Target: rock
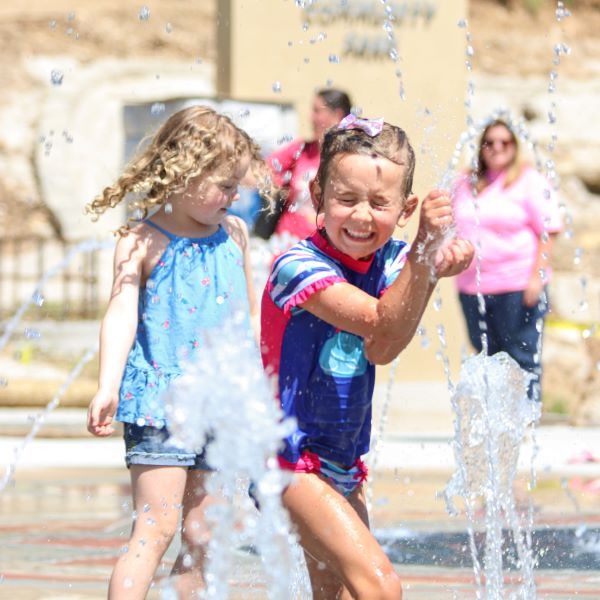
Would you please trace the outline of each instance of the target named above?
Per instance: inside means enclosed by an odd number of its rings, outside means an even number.
[[[600,426],[600,337],[596,337],[586,340],[585,345],[591,365],[588,374],[583,383],[583,392],[579,403],[574,412],[573,419],[574,424],[590,427],[591,426]]]
[[[544,406],[544,413],[559,413],[567,416],[574,415],[583,401],[588,378],[592,370],[592,361],[582,341],[581,333],[578,329],[570,327],[553,327],[548,325],[544,331],[542,394]]]

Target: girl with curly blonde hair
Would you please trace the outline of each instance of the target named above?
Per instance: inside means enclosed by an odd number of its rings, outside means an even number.
[[[182,508],[182,547],[173,567],[180,597],[188,597],[203,586],[202,570],[207,538],[204,512],[210,501],[204,490],[204,478],[208,470],[204,450],[181,449],[169,441],[169,424],[162,397],[170,382],[181,374],[184,361],[197,359],[203,351],[203,333],[244,310],[250,329],[250,317],[258,312],[250,273],[248,233],[244,222],[226,211],[237,198],[238,184],[249,168],[262,185],[269,187],[268,170],[261,159],[258,146],[228,118],[205,106],[193,106],[177,112],[166,121],[139,156],[132,161],[115,184],[107,188],[86,209],[96,217],[129,197],[131,215],[126,226],[121,229],[115,252],[112,294],[101,326],[99,387],[88,408],[88,430],[97,437],[113,434],[113,419],[124,422],[125,460],[130,471],[135,515],[127,551],[121,554],[113,570],[109,588],[109,598],[145,599],[156,569],[176,532]]]

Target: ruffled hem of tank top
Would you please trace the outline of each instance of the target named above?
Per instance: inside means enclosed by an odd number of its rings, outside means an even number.
[[[127,365],[125,369],[121,386],[119,404],[116,416],[117,421],[157,427],[164,427],[167,423],[167,417],[162,393],[166,390],[172,380],[180,375],[179,370],[167,371],[159,369],[142,369]]]

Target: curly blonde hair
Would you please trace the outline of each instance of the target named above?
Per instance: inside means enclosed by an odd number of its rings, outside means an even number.
[[[109,208],[115,207],[129,194],[133,195],[128,204],[129,215],[128,222],[146,219],[150,210],[166,203],[170,194],[182,191],[191,179],[200,175],[209,176],[218,170],[224,173],[232,172],[243,157],[250,157],[250,169],[256,180],[261,195],[271,201],[274,196],[274,189],[269,170],[261,156],[259,146],[227,117],[206,106],[196,105],[181,110],[169,117],[146,146],[126,167],[114,185],[106,187],[101,194],[86,206],[86,212],[92,214],[94,221]]]

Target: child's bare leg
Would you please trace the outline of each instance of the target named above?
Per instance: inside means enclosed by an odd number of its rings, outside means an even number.
[[[183,501],[182,534],[182,542],[181,549],[172,569],[172,575],[177,577],[175,586],[180,598],[195,598],[204,587],[204,571],[207,547],[210,539],[210,532],[205,519],[205,511],[213,502],[212,498],[206,495],[204,488],[204,478],[210,474],[205,471],[189,470]]]
[[[313,590],[314,600],[331,600],[336,598],[370,600],[400,600],[402,596],[401,582],[391,563],[369,530],[363,492],[358,490],[348,500],[323,478],[313,474],[296,474],[293,483],[283,492],[283,500],[298,530],[303,548],[310,558],[307,562]]]
[[[128,550],[120,556],[113,570],[109,588],[109,600],[143,600],[146,596],[155,572],[177,529],[188,470],[182,467],[158,467],[142,465],[132,465],[130,469],[134,507],[137,517],[134,522],[131,537],[128,544]]]

